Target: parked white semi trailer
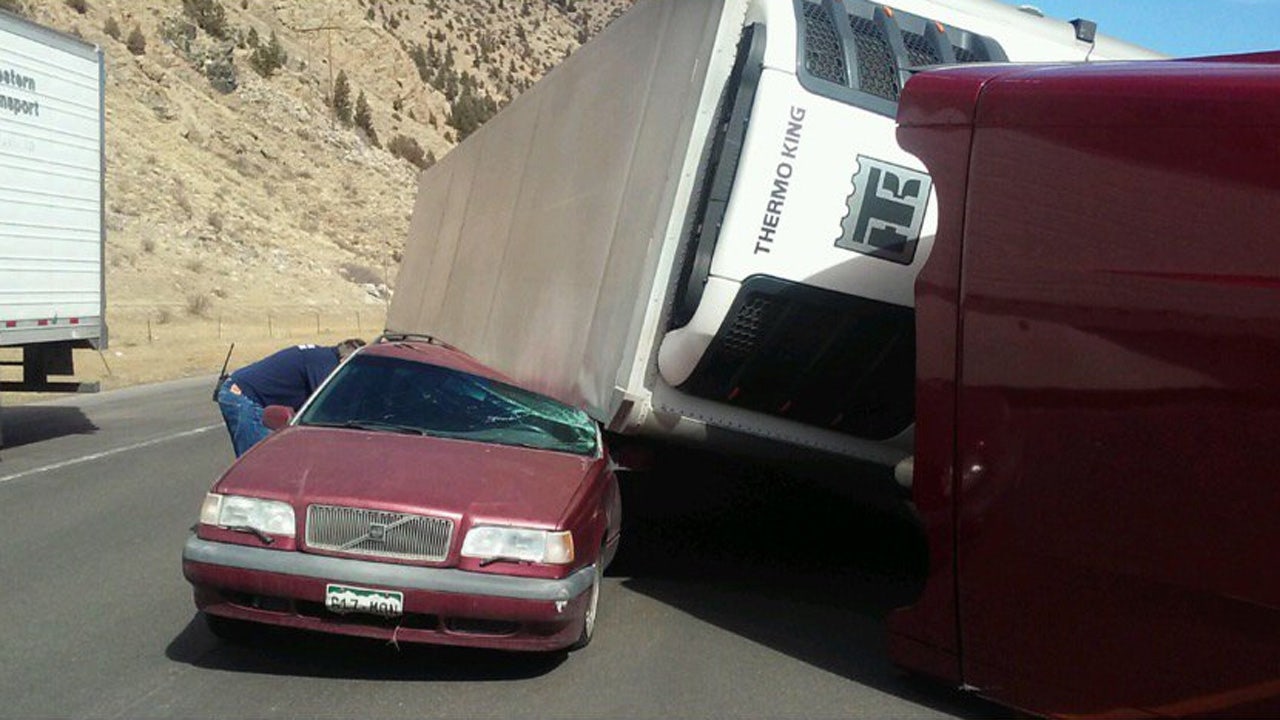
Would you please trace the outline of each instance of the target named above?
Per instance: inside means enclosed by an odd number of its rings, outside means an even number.
[[[0,391],[96,391],[96,384],[51,380],[50,376],[74,375],[72,348],[104,348],[108,342],[105,316],[103,190],[104,166],[104,65],[100,48],[33,23],[12,13],[0,11],[0,347],[22,349],[21,359],[6,359],[6,365],[22,365],[22,379],[0,381]]]
[[[1054,20],[992,0],[895,0],[891,6],[857,0],[643,0],[421,176],[406,252],[387,322],[389,331],[428,333],[465,350],[522,382],[584,408],[611,431],[698,441],[769,439],[893,465],[911,453],[915,372],[914,279],[931,250],[937,204],[923,165],[896,144],[894,117],[899,89],[916,68],[948,63],[1153,58],[1155,53],[1095,34],[1092,23]]]

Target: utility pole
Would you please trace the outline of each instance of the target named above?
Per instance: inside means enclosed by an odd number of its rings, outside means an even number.
[[[322,25],[308,27],[295,27],[286,22],[281,22],[293,32],[306,34],[324,31],[326,35],[328,74],[328,86],[327,95],[328,101],[332,104],[335,78],[334,71],[332,36],[332,31],[337,30],[347,31],[347,28],[334,22],[335,13],[332,2],[326,4],[327,13]]]

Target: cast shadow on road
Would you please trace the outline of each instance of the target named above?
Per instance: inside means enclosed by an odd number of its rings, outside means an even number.
[[[213,636],[197,613],[164,652],[170,660],[201,668],[253,674],[391,681],[481,682],[528,679],[546,674],[565,661],[566,653],[504,654],[486,650],[401,644],[397,647],[380,640],[325,635],[278,628],[262,628],[261,636],[245,644],[225,642]]]
[[[888,471],[846,466],[746,465],[724,458],[681,453],[678,466],[669,461],[649,472],[633,474],[623,480],[624,524],[622,549],[609,574],[624,577],[624,586],[730,632],[857,683],[960,717],[1004,717],[1009,712],[987,702],[905,674],[893,666],[888,658],[886,616],[890,610],[913,602],[923,585],[927,562],[924,535]]]
[[[6,406],[0,414],[0,432],[2,432],[4,447],[9,448],[36,443],[71,435],[96,433],[99,428],[77,407],[38,405],[20,405],[18,406]]]

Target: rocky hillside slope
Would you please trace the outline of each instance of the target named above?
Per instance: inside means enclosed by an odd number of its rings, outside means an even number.
[[[0,1],[36,21],[103,46],[107,65],[107,150],[108,296],[115,333],[145,319],[157,323],[293,307],[347,307],[384,302],[406,232],[418,170],[440,157],[497,108],[522,91],[628,6],[631,0],[11,0]]]

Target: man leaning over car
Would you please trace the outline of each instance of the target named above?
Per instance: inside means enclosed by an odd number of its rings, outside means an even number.
[[[365,344],[363,340],[352,338],[333,346],[300,345],[284,349],[233,372],[220,386],[217,397],[221,412],[230,434],[236,457],[240,457],[259,441],[266,438],[269,432],[263,424],[263,409],[270,405],[285,405],[297,411],[307,399],[341,361]]]

